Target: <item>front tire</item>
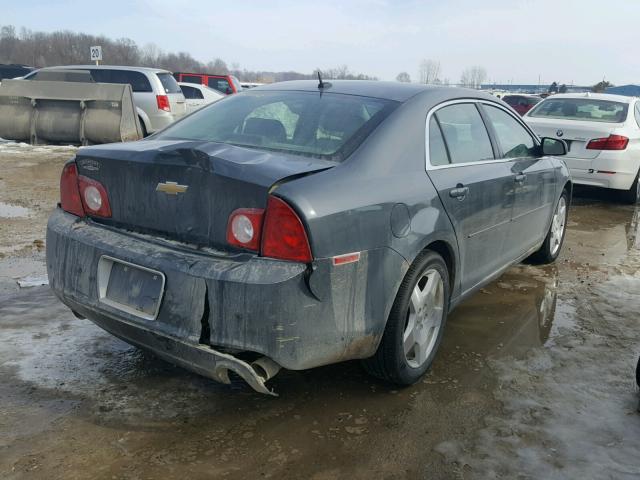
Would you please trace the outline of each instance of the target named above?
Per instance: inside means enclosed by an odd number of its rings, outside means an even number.
[[[539,250],[528,258],[534,263],[541,264],[546,264],[553,263],[559,255],[563,244],[566,231],[566,225],[568,218],[569,195],[566,189],[564,190],[558,201],[547,236]]]
[[[401,385],[409,385],[415,383],[430,368],[442,338],[449,305],[450,293],[449,273],[446,264],[440,255],[431,251],[424,251],[413,263],[402,282],[390,313],[382,340],[375,355],[369,359],[363,361],[365,369],[374,376],[384,380]]]

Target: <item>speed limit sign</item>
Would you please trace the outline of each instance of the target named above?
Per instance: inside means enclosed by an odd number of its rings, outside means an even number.
[[[96,63],[100,61],[102,61],[102,50],[101,46],[91,46],[90,49],[90,57],[91,61],[95,61]]]

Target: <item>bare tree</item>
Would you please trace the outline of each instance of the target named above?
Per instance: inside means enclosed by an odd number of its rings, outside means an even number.
[[[487,76],[487,72],[483,67],[479,66],[473,66],[467,68],[463,71],[461,75],[460,84],[465,87],[479,89],[486,80]]]
[[[420,83],[428,84],[432,84],[436,83],[436,80],[439,80],[440,70],[440,63],[441,62],[429,59],[424,59],[420,62],[419,71],[419,78]]]
[[[207,69],[209,73],[220,74],[228,74],[229,72],[226,62],[219,58],[217,58],[212,61],[208,62]]]
[[[400,72],[396,77],[396,81],[406,83],[410,83],[411,81],[410,75],[406,72]]]
[[[172,71],[185,71],[219,73],[224,74],[230,73],[246,81],[267,83],[279,81],[316,78],[317,72],[303,73],[293,71],[279,72],[250,71],[242,68],[236,63],[231,63],[231,69],[223,59],[215,58],[207,63],[199,61],[186,52],[163,52],[157,45],[149,44],[140,47],[132,40],[127,38],[115,39],[70,31],[36,32],[23,28],[18,32],[13,25],[0,25],[0,63],[17,63],[40,67],[59,65],[86,64],[89,59],[89,46],[102,45],[105,65],[137,65],[162,68]],[[373,80],[377,78],[360,73],[351,72],[345,64],[334,68],[322,70],[323,76],[327,78]]]

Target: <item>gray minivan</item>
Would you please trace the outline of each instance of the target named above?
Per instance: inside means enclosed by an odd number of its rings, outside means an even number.
[[[134,101],[142,128],[145,136],[160,130],[186,114],[186,107],[185,98],[177,82],[169,71],[153,68],[125,66],[99,65],[70,65],[66,66],[47,67],[33,72],[25,76],[24,80],[33,80],[42,71],[60,70],[89,71],[93,80],[99,83],[131,84]]]

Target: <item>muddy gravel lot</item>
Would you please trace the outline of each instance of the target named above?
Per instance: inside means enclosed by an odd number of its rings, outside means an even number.
[[[226,387],[180,369],[119,341],[85,320],[78,320],[44,287],[18,288],[16,279],[44,274],[45,218],[57,201],[59,172],[74,149],[0,145],[0,474],[1,479],[158,479],[162,478],[395,479],[521,478],[526,479],[628,479],[640,477],[640,417],[633,369],[640,350],[640,210],[614,202],[601,192],[583,191],[575,195],[564,249],[556,265],[541,267],[518,265],[456,309],[449,318],[443,344],[430,373],[417,385],[402,390],[366,377],[356,361],[303,372],[282,372],[271,383],[280,398],[258,395],[239,382]]]

